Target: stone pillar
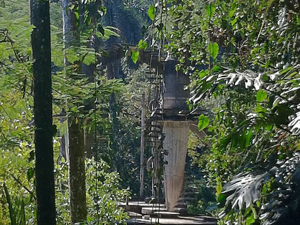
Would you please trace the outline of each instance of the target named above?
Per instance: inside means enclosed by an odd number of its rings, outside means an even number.
[[[164,180],[165,196],[166,206],[169,211],[173,211],[183,191],[184,181],[185,166],[187,150],[188,139],[189,129],[189,125],[188,121],[164,121],[163,130],[165,137],[163,144],[164,150],[168,150],[168,154],[164,158],[167,163],[164,167]]]

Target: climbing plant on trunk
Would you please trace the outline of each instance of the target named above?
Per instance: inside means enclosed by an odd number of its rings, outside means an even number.
[[[87,217],[86,200],[85,168],[85,159],[84,138],[82,126],[82,121],[76,112],[68,114],[73,116],[68,118],[68,132],[69,144],[68,148],[69,156],[69,178],[70,198],[71,224],[85,222]],[[79,62],[71,64],[68,58],[72,48],[76,48],[80,43],[80,38],[78,24],[78,16],[76,17],[77,12],[77,16],[81,7],[77,1],[69,0],[62,0],[63,20],[64,45],[65,51],[65,61],[64,59],[66,75],[68,79],[74,79],[80,72],[80,67]]]

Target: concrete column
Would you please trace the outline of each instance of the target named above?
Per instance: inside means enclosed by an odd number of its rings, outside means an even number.
[[[164,167],[164,182],[165,194],[166,206],[169,211],[173,211],[183,191],[184,182],[185,164],[186,160],[187,148],[189,129],[189,125],[188,121],[164,121],[163,130],[165,137],[163,144],[164,150],[168,150],[168,155],[166,155],[164,159],[168,162]]]

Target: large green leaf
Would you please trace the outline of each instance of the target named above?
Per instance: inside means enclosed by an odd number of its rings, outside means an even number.
[[[198,120],[199,122],[198,121],[198,126],[199,130],[203,130],[205,128],[209,125],[209,121],[210,121],[208,117],[202,114],[203,115],[200,115]]]
[[[270,174],[267,172],[259,175],[255,175],[250,173],[246,174],[239,174],[235,176],[232,180],[224,185],[222,193],[224,194],[228,193],[227,202],[231,202],[232,204],[232,208],[237,208],[240,210],[244,208],[244,207],[248,208],[249,207],[260,198],[261,195],[260,190],[261,184],[266,181],[270,179]]]
[[[264,91],[264,90],[260,90],[257,92],[256,99],[258,102],[263,102],[267,97],[267,92]]]
[[[151,5],[148,10],[148,14],[149,18],[153,21],[155,18],[156,11],[155,6]]]
[[[226,80],[227,85],[231,86],[235,85],[237,85],[235,86],[244,84],[245,87],[248,88],[252,87],[253,85],[256,90],[259,90],[263,84],[263,83],[262,79],[263,75],[255,72],[251,70],[246,70],[242,72],[238,71],[234,72],[227,73],[229,74],[224,73],[219,75],[218,78],[218,80]]]
[[[210,4],[205,7],[206,11],[208,17],[212,17],[214,14],[216,9],[216,5],[211,3],[212,4]]]
[[[139,55],[139,51],[132,51],[131,54],[131,58],[134,63],[136,63],[138,61]]]
[[[87,65],[90,65],[96,62],[96,57],[94,52],[90,51],[88,51],[85,55],[83,59],[83,63]]]
[[[300,181],[300,154],[295,152],[293,156],[284,160],[277,160],[275,166],[270,166],[269,163],[264,164],[260,163],[252,172],[247,172],[238,174],[229,182],[224,185],[222,193],[219,196],[219,202],[224,201],[224,194],[226,199],[225,210],[220,215],[222,218],[225,214],[229,214],[237,209],[240,211],[246,209],[249,213],[252,208],[253,217],[248,214],[246,224],[251,224],[255,223],[258,217],[262,225],[273,224],[279,225],[284,224],[299,224],[294,222],[298,219],[293,217],[295,211],[299,210],[299,194],[300,189],[298,185],[291,185]],[[268,201],[262,203],[258,200],[264,196],[268,195]],[[261,211],[257,212],[254,210],[256,206],[261,207]],[[251,204],[257,203],[255,207]]]
[[[208,51],[213,59],[217,59],[216,58],[219,52],[219,45],[215,42],[211,42],[213,43],[209,43],[207,48],[208,50]]]
[[[255,223],[255,216],[253,213],[248,217],[247,217],[246,221],[246,225],[250,225],[254,223]]]

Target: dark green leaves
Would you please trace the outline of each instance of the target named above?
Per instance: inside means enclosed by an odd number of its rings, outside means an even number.
[[[100,24],[98,24],[97,29],[104,37],[105,32],[103,26]]]
[[[168,13],[171,31],[164,30],[170,38],[167,46],[174,56],[178,57],[178,68],[183,69],[188,60],[195,64],[194,68],[187,68],[187,73],[191,74],[191,83],[192,97],[190,101],[191,108],[206,108],[206,103],[211,102],[214,107],[208,119],[205,115],[200,115],[198,126],[200,130],[209,128],[208,140],[212,140],[211,151],[206,155],[208,159],[217,159],[209,164],[208,175],[214,178],[220,177],[223,183],[229,180],[233,174],[244,169],[248,171],[252,168],[256,173],[236,180],[236,196],[231,193],[224,193],[217,195],[220,202],[224,199],[224,194],[235,199],[229,203],[235,204],[236,209],[226,212],[225,221],[237,222],[237,218],[243,215],[242,223],[247,225],[262,223],[260,215],[256,216],[255,209],[259,215],[261,206],[255,206],[253,213],[250,207],[246,211],[244,206],[251,206],[266,178],[255,175],[265,173],[265,169],[257,173],[259,168],[253,168],[253,164],[265,161],[275,151],[273,158],[282,160],[282,155],[276,151],[292,154],[299,149],[300,119],[299,107],[300,99],[299,81],[300,61],[297,53],[298,49],[294,41],[299,32],[296,28],[299,27],[300,19],[286,20],[285,15],[289,6],[284,0],[277,4],[272,1],[260,1],[260,4],[247,4],[242,1],[211,1],[199,7],[195,1],[182,1],[176,6],[168,8]],[[276,190],[271,188],[263,194],[269,202],[270,192]],[[268,15],[256,16],[260,12],[264,12],[267,8]],[[221,65],[216,70],[212,69],[215,65]],[[275,204],[270,204],[269,210],[274,208]],[[207,67],[201,69],[202,64]],[[218,185],[216,191],[221,190]],[[215,180],[211,183],[216,185]],[[207,169],[206,163],[203,167]],[[159,21],[154,25],[158,26]]]
[[[226,195],[221,193],[222,194],[218,195],[217,200],[219,203],[223,203],[226,199]]]
[[[27,171],[27,180],[29,181],[32,180],[30,179],[34,177],[34,173],[35,173],[33,168],[29,168]]]
[[[155,18],[156,10],[154,6],[152,5],[151,5],[148,10],[148,14],[149,18],[153,21]]]
[[[199,130],[202,130],[208,126],[210,121],[208,117],[203,115],[203,114],[199,116],[198,125]]]

